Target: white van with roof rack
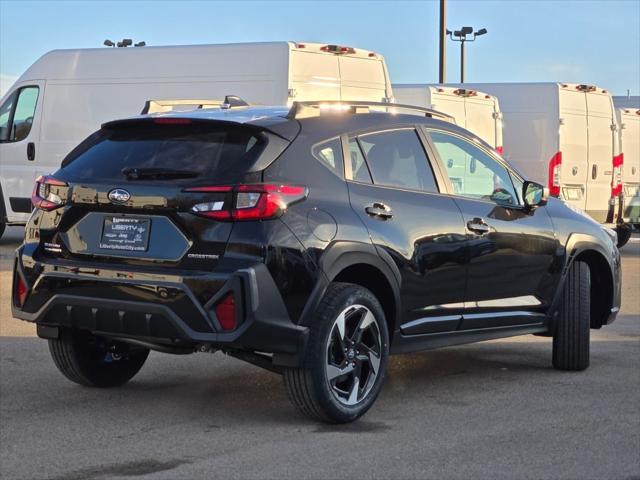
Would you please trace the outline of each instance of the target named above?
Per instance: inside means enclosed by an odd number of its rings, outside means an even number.
[[[31,211],[31,194],[35,178],[57,169],[65,155],[81,141],[108,120],[139,114],[147,101],[156,99],[156,104],[146,106],[157,108],[162,99],[219,99],[193,101],[197,109],[220,104],[226,95],[234,93],[252,105],[288,105],[301,100],[368,100],[374,102],[389,102],[393,97],[384,57],[374,52],[351,47],[313,43],[278,42],[236,44],[55,50],[43,55],[22,75],[0,101],[0,231],[8,224],[25,224]]]
[[[453,87],[444,85],[416,84],[392,84],[395,101],[400,104],[414,105],[434,109],[448,114],[454,117],[456,124],[472,132],[501,154],[503,146],[502,117],[498,99],[494,96],[480,91],[467,89],[457,86]]]
[[[618,189],[614,168],[620,162],[617,118],[611,94],[602,88],[590,84],[552,83],[482,83],[464,84],[465,88],[482,90],[498,97],[503,118],[504,157],[521,171],[527,178],[548,186],[551,194],[561,198],[569,204],[583,211],[600,223],[616,228],[621,245],[628,240],[629,228],[620,216]]]
[[[620,193],[623,197],[623,209],[622,216],[624,221],[634,225],[640,228],[640,107],[634,108],[620,108],[616,110],[618,116],[621,159],[621,181],[618,182]]]

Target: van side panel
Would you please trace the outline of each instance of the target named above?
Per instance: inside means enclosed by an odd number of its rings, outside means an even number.
[[[560,137],[560,150],[562,154],[561,181],[562,188],[561,193],[563,198],[569,203],[585,211],[587,192],[587,184],[590,173],[588,161],[589,152],[588,148],[587,119],[587,107],[585,93],[572,89],[567,89],[561,88],[559,92],[559,103],[560,123],[559,127]]]

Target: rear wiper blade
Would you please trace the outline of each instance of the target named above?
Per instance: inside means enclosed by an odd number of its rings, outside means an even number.
[[[166,168],[133,168],[129,167],[121,170],[121,172],[128,180],[151,179],[170,179],[193,178],[200,176],[199,172],[188,170],[181,170]]]

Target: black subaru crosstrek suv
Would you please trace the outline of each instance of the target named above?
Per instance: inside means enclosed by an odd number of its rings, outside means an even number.
[[[106,123],[66,157],[57,173],[37,179],[32,198],[34,209],[16,256],[12,298],[14,317],[36,323],[38,336],[47,339],[55,365],[69,380],[85,386],[110,387],[124,384],[139,371],[151,350],[174,354],[220,351],[282,374],[291,402],[306,415],[326,422],[349,422],[361,416],[371,407],[382,387],[388,355],[525,334],[553,337],[552,364],[560,370],[584,370],[589,364],[589,332],[613,321],[620,307],[620,260],[614,234],[555,198],[546,198],[543,186],[525,180],[484,142],[435,111],[374,104],[305,102],[289,108],[245,107],[147,115]]]

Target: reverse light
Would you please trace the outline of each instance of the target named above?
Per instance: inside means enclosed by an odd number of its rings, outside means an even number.
[[[50,211],[58,208],[64,205],[65,201],[59,194],[59,189],[54,187],[68,187],[67,183],[56,179],[50,176],[39,176],[36,180],[31,198],[32,203],[35,208],[46,211]]]
[[[622,179],[622,171],[624,163],[624,154],[620,153],[619,155],[613,157],[613,166],[612,185],[611,196],[616,197],[622,193],[623,186]]]
[[[551,159],[549,163],[548,181],[549,193],[552,196],[559,197],[561,189],[561,184],[560,180],[562,159],[562,152],[557,152]]]
[[[237,221],[266,220],[276,218],[282,215],[289,206],[305,199],[308,194],[308,189],[302,186],[292,185],[266,184],[246,184],[233,186],[209,186],[186,188],[184,192],[201,193],[221,192],[226,194],[224,200],[211,201],[197,204],[192,207],[191,212],[200,216],[221,221]]]
[[[227,331],[234,330],[237,326],[235,302],[234,297],[232,293],[228,293],[225,297],[215,305],[214,310],[219,323],[222,329]]]

